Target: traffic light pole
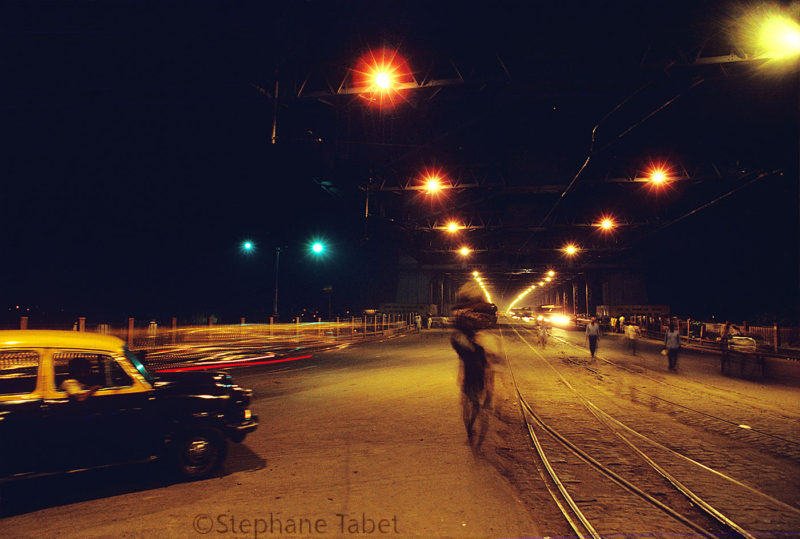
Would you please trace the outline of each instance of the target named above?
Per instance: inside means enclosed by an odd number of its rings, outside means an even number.
[[[274,291],[273,312],[273,316],[277,318],[278,314],[278,294],[279,272],[279,267],[280,247],[276,247],[275,251],[276,255],[275,262],[275,282]]]

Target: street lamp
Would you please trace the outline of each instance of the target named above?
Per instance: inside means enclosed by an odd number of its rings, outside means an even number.
[[[459,254],[463,257],[467,257],[471,252],[470,248],[466,246],[462,246],[459,250]]]
[[[462,229],[463,228],[458,222],[454,221],[449,221],[446,226],[446,228],[447,232],[451,233],[455,233]]]
[[[382,90],[387,90],[391,87],[392,77],[388,72],[384,71],[379,71],[375,76],[375,82],[376,86]]]
[[[753,10],[740,20],[737,39],[744,43],[745,48],[755,53],[753,58],[773,61],[790,60],[800,55],[800,24],[783,10],[775,6],[763,6]]]
[[[578,253],[579,249],[575,244],[570,243],[570,244],[565,245],[562,249],[563,252],[568,256],[574,256]]]
[[[606,216],[601,218],[601,220],[595,225],[599,228],[604,232],[610,231],[615,228],[616,224],[613,218]]]
[[[669,169],[664,165],[654,165],[649,169],[647,178],[651,186],[656,187],[660,187],[664,185],[669,181],[670,177]]]
[[[424,187],[425,191],[429,194],[433,194],[437,193],[441,191],[442,187],[440,179],[436,176],[430,176],[425,180]]]

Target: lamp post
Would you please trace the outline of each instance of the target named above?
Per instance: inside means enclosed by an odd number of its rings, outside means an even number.
[[[278,316],[278,295],[279,273],[279,263],[280,257],[281,247],[276,247],[275,252],[275,283],[274,290],[273,311],[273,315],[276,319]]]
[[[281,251],[286,249],[286,246],[277,246],[275,249],[275,277],[274,286],[273,307],[272,311],[273,317],[278,318],[278,313],[279,278],[280,258]],[[309,245],[310,252],[317,257],[324,255],[327,249],[325,243],[319,241],[315,241]],[[244,253],[249,254],[253,252],[256,248],[255,244],[251,241],[247,240],[242,242],[241,249]]]

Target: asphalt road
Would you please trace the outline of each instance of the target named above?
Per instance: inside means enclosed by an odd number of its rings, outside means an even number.
[[[235,370],[234,381],[254,390],[253,408],[260,417],[260,427],[241,444],[231,444],[228,459],[220,477],[192,483],[170,483],[160,478],[157,466],[140,466],[17,483],[5,488],[5,517],[0,522],[3,536],[116,536],[155,537],[174,536],[253,537],[257,520],[266,523],[269,533],[261,532],[259,536],[352,536],[356,534],[430,537],[453,536],[507,537],[541,535],[528,506],[519,499],[513,487],[468,447],[461,417],[457,382],[458,362],[443,331],[434,331],[317,354],[307,360]],[[312,532],[288,527],[314,524]]]
[[[546,349],[536,347],[525,326],[504,327],[493,332],[501,341],[494,402],[488,435],[480,451],[470,450],[461,418],[457,379],[459,363],[449,345],[447,330],[435,330],[313,354],[311,358],[291,362],[233,369],[234,381],[254,390],[253,408],[260,417],[260,427],[241,444],[231,444],[227,462],[218,477],[191,483],[172,483],[158,466],[132,466],[15,483],[2,488],[0,532],[4,537],[53,536],[80,537],[256,537],[304,536],[487,537],[561,536],[572,534],[539,475],[541,468],[522,423],[516,388],[543,414],[584,442],[600,435],[587,422],[573,393],[553,374],[556,369],[599,404],[678,451],[714,466],[793,507],[800,507],[800,405],[797,363],[770,364],[766,378],[745,371],[745,377],[720,375],[718,356],[687,351],[680,357],[678,373],[668,371],[658,343],[643,343],[637,356],[630,355],[621,336],[601,337],[598,359],[590,363],[581,332],[556,330]],[[759,531],[800,530],[800,518],[751,501],[746,493],[718,486],[713,479],[696,480],[694,487]],[[605,534],[658,530],[659,520],[611,497],[588,502]],[[578,488],[580,480],[573,477],[569,488]],[[728,497],[713,496],[723,489]]]

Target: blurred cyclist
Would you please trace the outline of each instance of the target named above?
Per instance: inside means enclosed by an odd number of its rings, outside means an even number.
[[[490,361],[496,361],[499,347],[496,338],[484,330],[493,326],[495,317],[493,305],[485,301],[482,292],[477,284],[470,282],[461,287],[458,294],[458,302],[453,309],[453,316],[455,320],[455,330],[449,339],[461,362],[459,379],[462,393],[462,410],[469,443],[476,448],[480,446],[488,430],[488,416],[486,410],[490,407],[494,381],[494,374]],[[479,422],[477,442],[474,440],[475,434],[472,430],[477,420]]]

